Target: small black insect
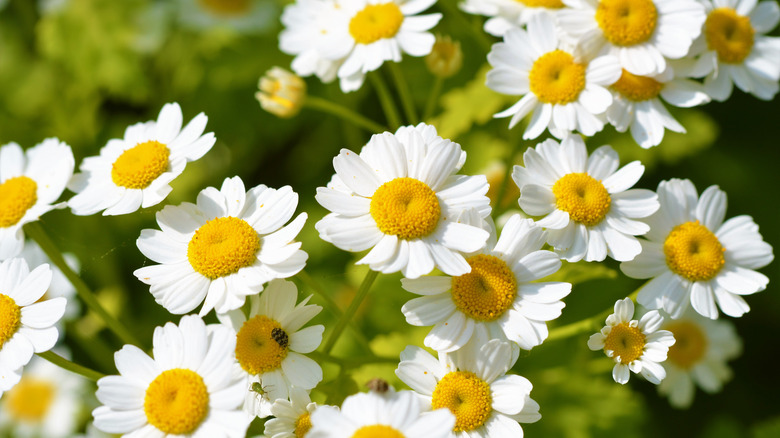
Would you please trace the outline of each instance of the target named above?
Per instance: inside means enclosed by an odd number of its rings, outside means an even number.
[[[289,338],[285,331],[280,328],[274,328],[271,333],[271,337],[278,343],[280,347],[285,348],[288,346]]]
[[[366,383],[366,387],[370,390],[382,394],[386,393],[389,389],[389,385],[387,381],[380,378],[375,378],[370,380]]]

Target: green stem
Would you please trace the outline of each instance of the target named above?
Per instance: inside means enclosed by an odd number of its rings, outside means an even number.
[[[55,266],[57,266],[74,287],[78,295],[92,311],[96,313],[105,323],[109,329],[113,332],[125,343],[137,345],[141,345],[138,341],[122,323],[111,315],[105,309],[99,302],[95,295],[78,274],[75,273],[65,261],[61,253],[49,237],[39,222],[32,222],[24,225],[24,230],[41,248]]]
[[[392,76],[395,83],[396,89],[399,94],[407,121],[412,125],[416,125],[419,119],[417,113],[411,93],[399,64],[395,62],[389,62],[389,68]]]
[[[520,149],[523,142],[510,132],[510,141],[514,143],[510,152],[505,162],[506,167],[504,177],[497,193],[495,204],[495,209],[497,213],[494,217],[497,218],[506,211],[506,209],[503,204],[503,199],[510,183],[514,165],[514,158]]]
[[[379,98],[382,107],[392,131],[394,131],[401,126],[400,117],[398,111],[387,86],[382,77],[380,72],[378,71],[368,74],[369,81],[370,79]]]
[[[369,292],[371,286],[378,275],[378,272],[369,269],[355,296],[346,311],[338,321],[323,347],[322,352],[326,354],[330,353],[336,342],[349,322],[353,317]]]
[[[551,329],[545,342],[571,337],[587,333],[594,333],[604,326],[607,317],[614,312],[614,303],[613,306],[594,316],[580,321],[563,326]],[[639,291],[644,285],[627,296],[635,301]]]
[[[423,117],[422,121],[428,121],[432,117],[434,112],[436,109],[440,93],[442,89],[444,78],[435,75],[435,79],[430,92],[425,108]]]
[[[325,112],[341,118],[346,121],[350,122],[357,126],[374,133],[380,133],[388,130],[386,127],[379,124],[346,107],[316,96],[307,96],[304,102],[304,106],[313,109]]]
[[[105,376],[104,374],[70,361],[62,357],[51,351],[47,351],[42,353],[35,353],[40,357],[64,369],[84,377],[92,381],[96,381]]]

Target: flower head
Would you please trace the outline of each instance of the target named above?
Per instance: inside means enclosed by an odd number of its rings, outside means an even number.
[[[300,77],[279,67],[273,67],[260,80],[258,85],[260,90],[255,96],[260,103],[263,109],[282,118],[288,118],[297,115],[303,105],[304,100],[306,96],[306,84]]]

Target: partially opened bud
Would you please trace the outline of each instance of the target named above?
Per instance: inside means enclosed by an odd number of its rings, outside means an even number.
[[[260,90],[255,95],[263,109],[282,118],[289,118],[295,116],[300,110],[303,104],[306,93],[306,85],[302,78],[290,72],[279,67],[273,67],[261,78],[258,85]]]
[[[431,53],[425,57],[426,64],[430,72],[438,77],[445,78],[452,76],[458,72],[462,66],[463,54],[459,42],[453,42],[449,36],[445,36],[437,35]]]

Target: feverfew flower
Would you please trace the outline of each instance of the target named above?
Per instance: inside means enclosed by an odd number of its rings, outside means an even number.
[[[402,127],[394,134],[387,132],[373,136],[359,155],[345,148],[333,161],[336,173],[327,187],[317,188],[316,200],[331,212],[315,225],[321,238],[346,251],[358,252],[373,248],[357,264],[368,264],[372,270],[388,273],[402,271],[407,278],[416,278],[438,268],[449,275],[461,275],[471,270],[461,252],[475,252],[484,246],[490,234],[478,226],[461,223],[460,218],[474,211],[481,219],[490,215],[487,179],[483,176],[468,176],[456,174],[465,162],[466,155],[458,144],[438,136],[433,126],[420,124]]]
[[[658,195],[661,206],[657,213],[644,220],[651,228],[642,242],[642,253],[632,261],[621,264],[621,270],[631,278],[653,278],[639,291],[637,302],[650,309],[663,309],[674,318],[680,318],[690,302],[698,313],[712,319],[718,318],[718,308],[729,316],[740,317],[750,309],[742,296],[765,290],[770,279],[755,270],[764,267],[773,260],[772,247],[764,241],[751,217],[743,215],[724,221],[726,210],[726,194],[716,186],[711,186],[699,197],[693,183],[688,180],[673,179],[659,183]]]
[[[512,177],[522,193],[518,204],[528,215],[543,216],[536,224],[547,229],[547,241],[561,257],[571,262],[582,260],[591,261],[602,261],[608,256],[619,261],[632,260],[641,250],[641,245],[634,236],[648,233],[648,225],[635,219],[648,217],[659,208],[657,197],[652,191],[643,189],[630,189],[644,173],[644,166],[637,160],[618,170],[619,156],[609,145],[602,146],[588,156],[584,141],[578,135],[570,135],[559,144],[553,140],[547,140],[526,151],[523,158],[525,167],[515,165]]]
[[[252,418],[240,409],[246,384],[245,380],[233,373],[235,339],[228,328],[217,325],[206,326],[198,316],[188,315],[182,318],[178,326],[170,322],[163,327],[155,328],[153,342],[153,359],[134,345],[126,345],[114,355],[119,374],[101,378],[98,382],[97,398],[103,405],[93,411],[94,425],[101,430],[110,433],[167,438],[183,436],[202,437],[244,437]]]
[[[652,383],[658,385],[665,378],[666,373],[660,362],[666,361],[668,348],[676,342],[671,332],[659,329],[664,320],[657,310],[650,311],[643,315],[640,320],[633,320],[634,310],[634,305],[630,297],[615,302],[614,313],[608,316],[606,320],[606,326],[598,333],[592,335],[588,341],[588,347],[592,350],[603,350],[607,356],[614,359],[613,378],[617,383],[624,384],[628,382],[630,375],[629,371],[639,374]]]
[[[305,437],[312,426],[311,421],[311,415],[318,407],[317,403],[312,402],[307,391],[297,387],[293,387],[290,391],[290,399],[277,399],[271,407],[271,414],[275,417],[265,422],[264,427],[264,433],[269,438],[301,438]]]
[[[208,118],[201,112],[182,129],[182,111],[177,103],[163,105],[157,120],[129,126],[125,131],[123,139],[111,139],[101,150],[99,156],[87,157],[80,165],[80,173],[74,176],[68,187],[77,194],[67,202],[75,215],[90,215],[103,210],[103,215],[117,215],[131,213],[141,208],[146,208],[160,203],[172,190],[169,184],[183,172],[187,163],[198,159],[208,152],[216,141],[213,133],[203,134]]]
[[[530,219],[523,219],[517,214],[512,216],[504,227],[498,241],[467,259],[472,272],[458,276],[431,276],[414,279],[402,279],[402,288],[424,296],[408,301],[402,309],[408,323],[420,326],[435,325],[424,341],[426,346],[440,352],[451,352],[463,347],[477,330],[486,330],[492,338],[512,341],[527,350],[542,343],[548,334],[546,322],[559,317],[565,304],[560,300],[571,292],[571,283],[536,281],[556,272],[562,264],[555,253],[541,249],[545,242],[544,231]]]
[[[533,139],[539,137],[548,127],[551,134],[559,139],[575,130],[590,137],[604,127],[604,113],[612,103],[612,96],[605,87],[619,80],[621,70],[617,59],[613,56],[597,56],[580,45],[574,46],[560,38],[552,16],[546,13],[539,13],[530,18],[527,31],[519,28],[512,29],[504,35],[504,42],[494,44],[487,58],[493,69],[487,73],[486,86],[502,94],[522,96],[519,101],[507,109],[494,115],[498,118],[511,116],[510,129],[528,114],[533,114],[523,135],[523,139]]]
[[[220,314],[243,306],[246,296],[257,294],[263,289],[263,284],[275,278],[285,278],[296,274],[303,268],[308,256],[295,239],[305,222],[307,215],[302,213],[286,226],[297,206],[298,196],[288,185],[277,190],[260,185],[246,191],[242,180],[238,177],[225,179],[220,190],[210,186],[199,193],[196,204],[184,202],[178,206],[167,206],[155,214],[161,230],[144,229],[136,243],[142,254],[160,264],[140,268],[133,273],[139,280],[151,286],[150,290],[156,301],[173,314],[188,313],[202,303],[201,316],[214,309]]]
[[[73,173],[75,162],[70,146],[54,138],[49,138],[24,152],[17,143],[10,143],[0,147],[0,261],[19,255],[24,247],[24,233],[22,228],[24,224],[38,220],[40,216],[54,209],[64,207],[65,203],[53,204],[61,195]]]
[[[327,84],[335,79],[339,68],[344,59],[333,60],[325,58],[322,54],[328,42],[328,35],[335,31],[335,27],[348,25],[348,18],[344,15],[339,3],[335,0],[299,0],[286,6],[281,16],[281,22],[285,27],[279,35],[279,47],[282,52],[295,56],[291,64],[292,71],[303,77],[314,75]]]
[[[306,95],[306,85],[302,78],[290,72],[279,67],[272,67],[265,75],[261,77],[258,84],[259,90],[255,95],[261,106],[264,110],[283,118],[289,118],[297,115],[303,105]]]
[[[545,12],[554,14],[565,6],[561,0],[467,0],[459,5],[462,10],[469,13],[491,17],[484,23],[484,31],[496,37],[501,37],[509,30],[515,27],[524,27],[534,14]]]

